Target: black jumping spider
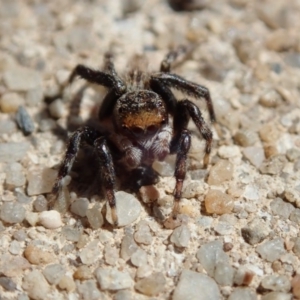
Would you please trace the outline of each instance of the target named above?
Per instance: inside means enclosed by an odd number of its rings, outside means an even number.
[[[80,128],[74,132],[69,141],[65,156],[61,166],[52,192],[56,194],[61,190],[63,178],[69,173],[79,149],[83,142],[93,147],[98,158],[100,171],[107,199],[111,208],[113,222],[116,226],[118,223],[115,205],[115,164],[121,164],[128,171],[141,167],[149,168],[155,160],[163,161],[168,154],[176,154],[175,178],[176,182],[174,193],[174,205],[171,217],[175,218],[179,211],[179,202],[181,198],[182,188],[186,173],[186,161],[191,142],[191,134],[187,129],[189,118],[193,120],[206,142],[204,161],[204,168],[208,163],[212,140],[212,132],[205,122],[198,107],[188,99],[177,101],[171,89],[178,90],[195,98],[205,98],[211,122],[215,122],[215,114],[208,89],[170,72],[171,66],[187,48],[179,47],[178,49],[170,52],[161,63],[160,72],[148,73],[135,69],[131,71],[121,78],[115,70],[111,55],[106,53],[103,71],[94,70],[79,64],[73,71],[69,79],[69,84],[78,76],[91,83],[95,83],[106,87],[108,91],[99,110],[99,122],[103,128],[101,132],[86,126]],[[169,121],[170,115],[173,119],[172,125]]]

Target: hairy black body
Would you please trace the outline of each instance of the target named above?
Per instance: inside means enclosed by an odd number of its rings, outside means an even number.
[[[77,75],[91,83],[95,83],[106,87],[108,91],[99,110],[99,121],[105,130],[100,132],[90,127],[82,127],[75,131],[71,137],[53,189],[54,194],[58,194],[62,186],[62,180],[70,171],[80,147],[84,143],[93,147],[98,159],[101,176],[107,199],[111,208],[113,221],[116,226],[118,222],[115,206],[115,183],[116,179],[115,164],[120,164],[127,170],[135,170],[143,166],[149,168],[155,160],[164,160],[168,154],[177,154],[175,172],[176,183],[174,191],[174,207],[171,217],[176,218],[179,211],[179,202],[181,198],[182,188],[186,173],[186,161],[191,142],[191,134],[186,127],[191,117],[206,142],[204,158],[204,168],[208,163],[212,140],[212,132],[204,120],[198,107],[188,99],[177,100],[170,88],[176,89],[195,98],[204,98],[207,104],[211,122],[215,122],[215,115],[210,94],[207,88],[187,80],[171,72],[171,66],[180,54],[184,53],[186,49],[181,47],[167,55],[161,64],[160,72],[150,73],[135,69],[126,74],[124,78],[119,77],[114,67],[111,54],[107,54],[105,58],[104,71],[93,70],[83,65],[78,65],[73,71],[69,80],[70,84]],[[173,119],[172,124],[168,121],[171,115]]]

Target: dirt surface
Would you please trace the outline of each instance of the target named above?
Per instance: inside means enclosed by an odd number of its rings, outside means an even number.
[[[184,4],[180,1],[133,0],[119,1],[5,1],[0,2],[0,215],[0,299],[266,299],[297,299],[300,295],[300,240],[299,233],[300,211],[300,2],[296,0],[287,1],[252,1],[238,0],[216,1],[194,0]],[[198,105],[213,132],[214,141],[207,171],[203,167],[204,141],[191,121],[192,145],[188,159],[188,168],[180,209],[180,223],[164,223],[172,209],[175,180],[173,176],[175,156],[171,156],[163,163],[156,163],[154,168],[161,175],[158,184],[136,190],[121,186],[117,202],[124,226],[116,228],[109,224],[104,199],[97,178],[97,167],[91,150],[87,149],[80,154],[71,175],[72,180],[55,206],[60,212],[48,211],[50,192],[70,134],[85,123],[97,126],[97,110],[105,94],[105,88],[92,85],[79,94],[84,82],[78,79],[58,97],[72,70],[79,63],[95,68],[102,68],[104,54],[109,50],[113,53],[117,72],[122,75],[136,63],[137,54],[147,58],[149,72],[158,71],[162,60],[169,51],[181,45],[193,48],[184,61],[174,67],[173,72],[193,82],[206,86],[210,91],[216,113],[217,124],[211,125],[204,100],[174,92],[179,101],[188,97]]]

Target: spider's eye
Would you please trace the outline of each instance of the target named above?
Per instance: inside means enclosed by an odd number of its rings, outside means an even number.
[[[147,127],[147,133],[151,134],[156,132],[158,128],[156,127],[158,126],[152,125],[151,125]]]
[[[139,136],[137,135],[142,135],[144,132],[144,130],[140,127],[134,127],[130,128],[130,130],[133,134]]]
[[[161,125],[163,125],[167,124],[167,120],[165,119],[164,118],[161,122]]]

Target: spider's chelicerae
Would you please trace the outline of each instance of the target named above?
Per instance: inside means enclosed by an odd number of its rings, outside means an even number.
[[[184,94],[197,98],[205,98],[211,122],[215,122],[215,115],[209,90],[201,85],[189,81],[171,72],[171,66],[187,48],[180,47],[168,53],[161,64],[159,72],[149,73],[136,69],[131,70],[123,78],[117,74],[110,54],[106,54],[103,71],[94,70],[83,65],[78,65],[73,71],[69,79],[70,84],[77,75],[89,82],[106,87],[108,91],[99,110],[99,120],[102,130],[98,131],[93,128],[85,126],[80,128],[73,133],[69,141],[63,162],[59,170],[57,179],[52,192],[56,194],[60,191],[64,177],[68,174],[71,169],[79,149],[83,143],[93,147],[99,162],[99,169],[107,200],[111,208],[112,220],[116,226],[118,222],[116,211],[115,190],[116,175],[115,168],[116,164],[121,164],[124,170],[131,171],[141,168],[149,169],[155,160],[163,161],[170,154],[176,154],[175,176],[176,182],[174,193],[174,205],[171,217],[176,218],[179,211],[179,202],[181,198],[183,182],[186,174],[186,161],[191,142],[191,134],[187,128],[190,117],[206,141],[203,166],[207,167],[212,141],[212,132],[204,120],[198,107],[188,99],[177,100],[171,89],[179,90]],[[172,117],[172,123],[168,120]]]

